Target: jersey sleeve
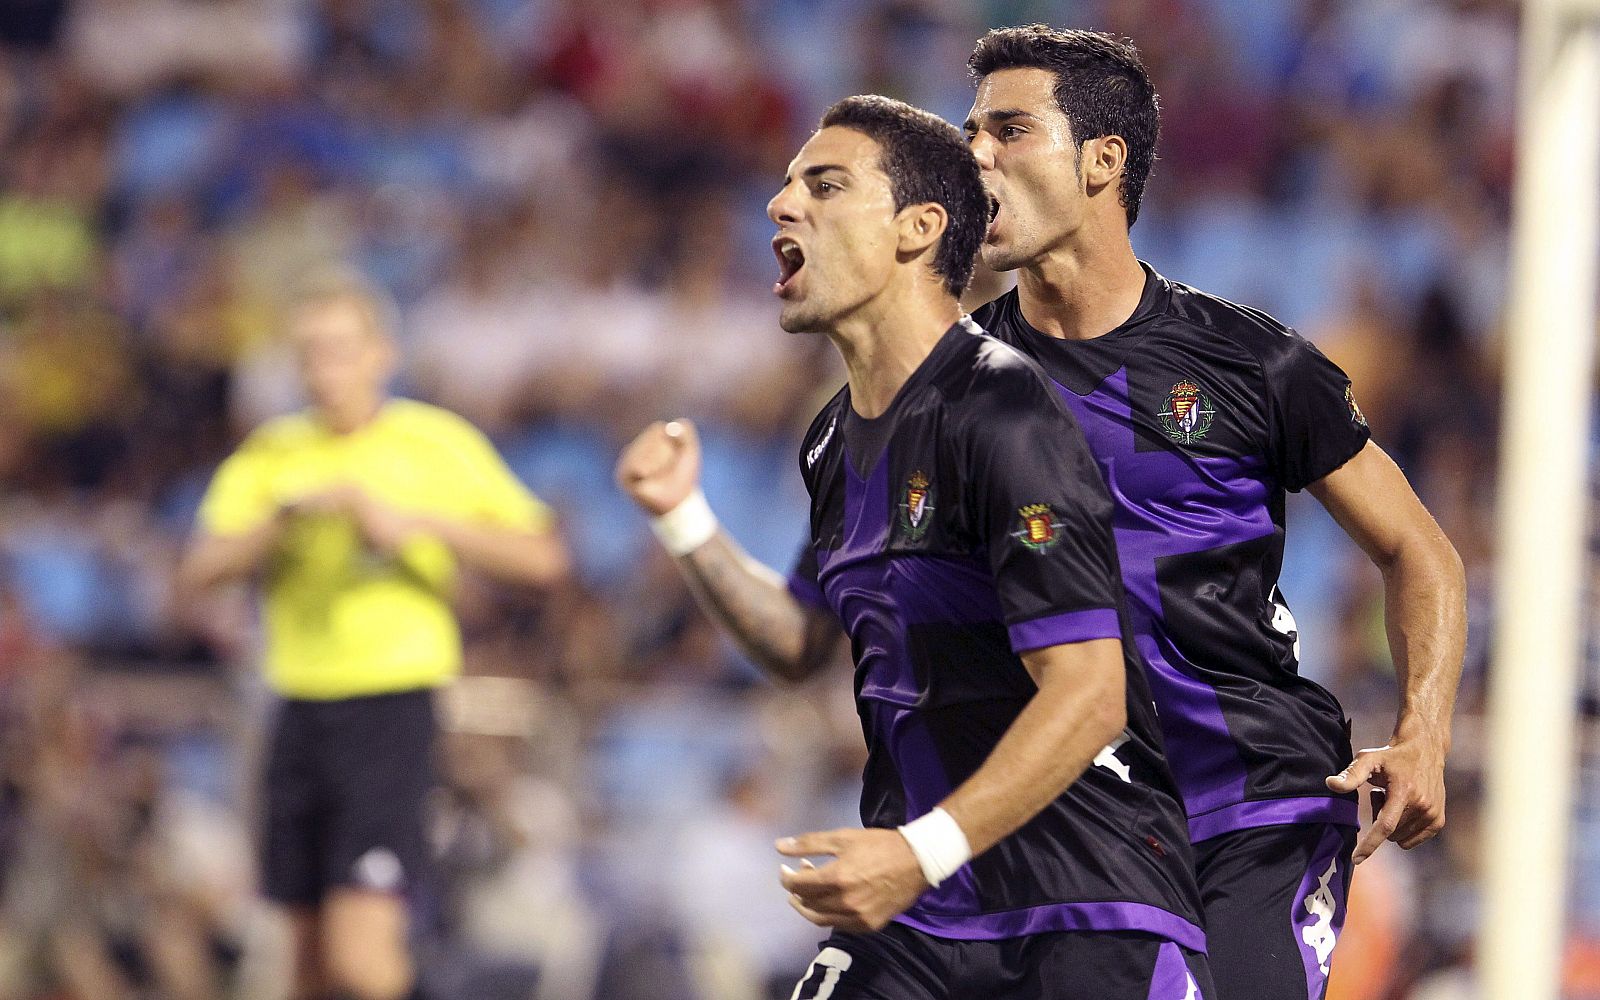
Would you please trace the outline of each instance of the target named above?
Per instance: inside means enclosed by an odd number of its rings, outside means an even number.
[[[505,527],[544,532],[553,526],[554,516],[550,508],[529,490],[507,465],[487,437],[462,420],[458,426],[459,442],[456,450],[463,463],[464,481],[461,486],[468,496],[471,511],[484,521]]]
[[[265,524],[277,511],[280,499],[272,489],[269,457],[258,436],[252,436],[221,463],[206,490],[198,509],[197,524],[202,531],[216,536],[232,536],[245,534]]]
[[[787,580],[787,588],[791,595],[802,604],[812,609],[831,612],[818,579],[818,562],[814,545],[809,538],[801,545]]]
[[[1270,407],[1268,452],[1282,486],[1296,493],[1344,465],[1366,445],[1371,433],[1355,399],[1350,378],[1309,341],[1291,331],[1285,346],[1263,361]]]
[[[1121,636],[1119,605],[1122,585],[1112,532],[1110,501],[1082,434],[1073,418],[1040,378],[1011,378],[1003,403],[969,414],[969,500],[972,524],[987,552],[1013,650],[1019,653],[1048,646]]]

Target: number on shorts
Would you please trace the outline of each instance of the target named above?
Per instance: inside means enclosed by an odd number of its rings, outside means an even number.
[[[828,1000],[833,994],[841,975],[850,968],[853,960],[850,954],[838,948],[828,947],[822,950],[812,962],[791,996],[791,1000]],[[814,993],[803,996],[803,992],[819,967],[825,971]]]
[[[1293,615],[1279,590],[1274,586],[1270,596],[1274,614],[1270,624],[1273,629],[1292,641],[1295,661],[1299,663],[1301,654],[1301,645],[1298,627]]]
[[[1116,756],[1117,751],[1130,740],[1130,732],[1125,729],[1116,739],[1101,750],[1093,760],[1093,764],[1104,767],[1110,770],[1125,782],[1132,783],[1131,767],[1125,762]]]

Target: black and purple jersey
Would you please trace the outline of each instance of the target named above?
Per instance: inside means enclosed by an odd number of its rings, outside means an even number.
[[[804,547],[789,586],[798,599],[836,613],[850,637],[854,656],[856,701],[868,748],[861,813],[865,826],[894,827],[928,812],[977,770],[1037,690],[1018,654],[1037,648],[1128,635],[1111,524],[1112,504],[1075,422],[1035,363],[964,321],[947,332],[882,415],[869,420],[853,413],[848,386],[823,408],[806,435],[800,465],[812,498],[811,543]],[[934,936],[972,941],[1065,930],[1145,931],[1202,952],[1205,948],[1181,802],[1164,760],[1148,683],[1131,646],[1127,650],[1127,728],[1078,781],[1029,822],[923,897],[897,920]]]
[[[991,334],[1039,362],[1079,424],[1115,502],[1114,526],[1134,639],[1147,664],[1173,773],[1183,793],[1192,839],[1198,841],[1235,830],[1285,823],[1325,822],[1357,824],[1356,796],[1330,794],[1323,779],[1345,768],[1351,757],[1348,723],[1335,697],[1298,673],[1296,624],[1277,585],[1283,554],[1285,491],[1298,491],[1340,467],[1364,447],[1370,434],[1343,372],[1303,338],[1263,314],[1167,280],[1146,266],[1146,285],[1139,305],[1123,326],[1092,340],[1070,341],[1043,335],[1023,318],[1014,289],[973,316]]]

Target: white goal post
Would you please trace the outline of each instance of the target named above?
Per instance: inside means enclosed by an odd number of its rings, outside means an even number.
[[[1496,545],[1495,631],[1490,687],[1487,797],[1483,819],[1484,911],[1477,937],[1481,997],[1558,1000],[1568,883],[1568,856],[1576,759],[1576,711],[1581,651],[1582,577],[1586,555],[1587,487],[1600,228],[1600,0],[1524,0],[1510,294]]]

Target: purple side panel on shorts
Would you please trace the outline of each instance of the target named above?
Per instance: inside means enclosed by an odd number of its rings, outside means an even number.
[[[1170,941],[1160,944],[1148,994],[1148,1000],[1204,1000],[1190,975],[1181,946]]]
[[[1310,796],[1242,802],[1201,815],[1191,816],[1188,822],[1191,842],[1196,843],[1230,832],[1266,826],[1311,823],[1325,823],[1344,826],[1358,826],[1358,803],[1347,799],[1318,796]]]
[[[1206,952],[1205,935],[1199,926],[1162,908],[1148,904],[1131,902],[1094,902],[1090,903],[1058,903],[1020,909],[977,914],[941,914],[916,905],[893,920],[936,937],[957,940],[999,940],[1060,931],[1139,931],[1161,937],[1197,952]]]
[[[1304,963],[1308,1000],[1322,1000],[1335,945],[1345,917],[1350,860],[1345,851],[1345,832],[1341,827],[1329,825],[1320,839],[1311,863],[1294,898],[1291,914],[1294,935]]]

